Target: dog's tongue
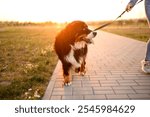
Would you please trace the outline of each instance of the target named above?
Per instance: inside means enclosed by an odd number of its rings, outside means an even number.
[[[88,38],[84,39],[85,42],[89,44],[94,44],[94,41],[91,39],[86,39]]]

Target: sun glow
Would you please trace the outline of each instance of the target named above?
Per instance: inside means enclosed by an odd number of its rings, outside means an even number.
[[[0,0],[0,20],[15,21],[24,21],[41,22],[48,21],[59,22],[63,22],[75,20],[95,21],[100,20],[110,20],[115,18],[124,10],[126,5],[129,1],[130,0]],[[130,13],[129,13],[123,16],[123,18],[141,18],[145,17],[143,3],[134,8]]]

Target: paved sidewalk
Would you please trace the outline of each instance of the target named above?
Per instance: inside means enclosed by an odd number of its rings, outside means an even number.
[[[124,37],[101,31],[98,31],[98,35],[94,40],[95,44],[89,46],[89,50],[87,58],[87,72],[85,76],[79,76],[78,74],[72,73],[72,85],[67,87],[63,86],[63,82],[62,69],[60,61],[58,63],[43,98],[45,100],[57,100],[76,99],[87,100],[110,99],[150,99],[150,75],[144,74],[141,70],[141,66],[140,61],[144,58],[146,49],[146,43],[138,41]]]

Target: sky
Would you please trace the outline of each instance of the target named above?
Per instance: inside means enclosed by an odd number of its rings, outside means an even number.
[[[108,20],[112,20],[114,19],[118,16],[124,11],[127,4],[130,0],[0,0],[0,21],[17,21],[24,22],[28,21],[35,22],[44,22],[48,21],[59,22],[69,22],[74,20],[93,21]],[[121,19],[143,18],[145,18],[144,3],[144,1],[133,8],[131,12],[126,13]]]

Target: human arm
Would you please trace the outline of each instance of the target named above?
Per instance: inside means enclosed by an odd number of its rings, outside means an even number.
[[[127,4],[126,9],[127,13],[129,11],[131,11],[131,10],[134,6],[138,0],[129,0],[131,1]]]

